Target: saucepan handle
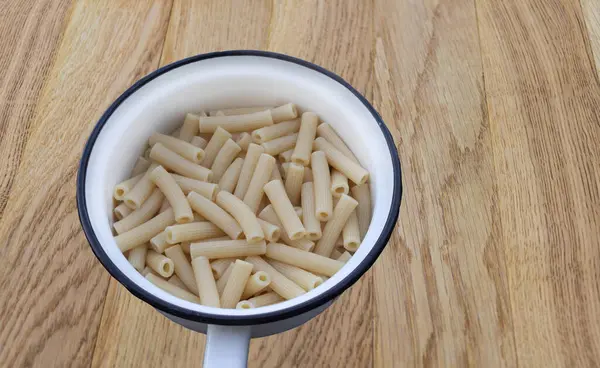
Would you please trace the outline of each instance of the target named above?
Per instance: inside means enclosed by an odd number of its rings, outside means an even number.
[[[206,368],[220,368],[224,367],[233,368],[243,368],[247,367],[248,351],[251,334],[251,330],[250,326],[232,326],[208,325],[203,367]]]

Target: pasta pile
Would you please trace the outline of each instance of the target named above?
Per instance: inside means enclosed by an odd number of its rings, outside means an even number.
[[[158,287],[182,299],[212,307],[245,309],[261,307],[297,297],[317,287],[343,267],[360,245],[371,220],[371,206],[367,172],[329,124],[321,122],[314,112],[298,113],[297,107],[292,103],[281,106],[229,109],[197,114],[188,113],[181,127],[170,135],[155,133],[148,138],[149,148],[137,161],[132,171],[132,177],[116,185],[113,196],[116,200],[114,230],[116,243],[133,267]]]

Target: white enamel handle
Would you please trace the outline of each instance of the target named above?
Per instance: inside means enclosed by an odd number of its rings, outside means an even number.
[[[247,367],[248,351],[251,334],[251,330],[250,326],[232,326],[208,325],[204,357],[203,368],[220,368],[224,367],[231,368],[243,368]]]

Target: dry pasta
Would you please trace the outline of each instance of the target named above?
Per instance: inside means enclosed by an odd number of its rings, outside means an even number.
[[[331,185],[331,181],[329,169],[326,158],[326,155],[321,151],[316,151],[311,154],[311,159],[313,176],[315,203],[315,212],[318,219],[323,222],[329,220],[333,212],[332,195],[330,189]]]
[[[196,303],[200,303],[200,299],[196,296],[191,293],[176,286],[163,279],[162,278],[151,273],[149,273],[144,277],[153,284],[167,292],[179,298],[192,302]]]
[[[121,234],[147,221],[157,213],[162,204],[164,197],[160,190],[158,188],[153,191],[151,196],[137,209],[132,212],[126,217],[119,221],[114,223],[113,227],[118,234]]]
[[[124,200],[124,196],[130,192],[141,178],[144,176],[144,173],[141,173],[116,185],[114,189],[113,197],[117,200],[120,201]]]
[[[347,251],[346,251],[343,253],[335,259],[341,262],[345,263],[353,256]]]
[[[286,151],[279,154],[279,158],[280,162],[285,163],[287,163],[291,161],[291,157],[294,151],[294,149],[290,149]]]
[[[275,304],[280,302],[284,300],[280,295],[274,292],[270,292],[265,294],[248,299],[247,302],[254,308]]]
[[[276,242],[279,240],[280,234],[280,228],[277,226],[261,219],[257,219],[262,229],[265,236],[265,239],[270,242]]]
[[[348,178],[339,171],[335,169],[331,171],[331,192],[334,197],[338,197],[342,194],[348,194],[349,192]]]
[[[212,259],[222,258],[241,257],[266,254],[266,243],[263,241],[259,243],[250,244],[245,240],[222,240],[220,241],[207,241],[195,243],[191,243],[190,248],[190,255],[194,258],[198,256],[203,256]]]
[[[187,113],[178,135],[179,139],[189,142],[199,133],[199,116],[195,114]],[[202,115],[206,115],[203,112]]]
[[[323,230],[322,236],[317,243],[314,250],[316,254],[322,255],[328,257],[336,244],[336,241],[342,232],[344,226],[352,213],[358,204],[354,199],[344,194],[342,194],[334,210],[330,221],[325,226]]]
[[[268,260],[268,263],[285,276],[303,288],[304,290],[309,291],[317,287],[323,283],[322,278],[304,270],[298,267],[288,264],[272,260]]]
[[[208,169],[204,167],[187,160],[176,153],[170,150],[160,143],[156,143],[152,148],[150,155],[151,159],[180,175],[194,179],[204,181],[210,181],[212,177],[212,172]]]
[[[333,129],[328,123],[321,123],[317,128],[317,135],[325,139],[341,152],[356,163],[359,163],[355,156]]]
[[[297,240],[303,238],[306,232],[304,227],[297,215],[285,191],[283,184],[277,179],[266,184],[264,188],[265,193],[269,199],[274,210],[282,224],[284,229],[291,240]]]
[[[173,261],[169,258],[163,255],[152,250],[148,250],[146,256],[146,264],[153,270],[161,276],[165,278],[169,277],[173,274],[174,270],[174,266]]]
[[[204,149],[207,147],[208,142],[203,138],[199,136],[193,136],[190,143],[195,146],[199,148]]]
[[[250,276],[254,266],[250,263],[241,260],[237,260],[233,263],[233,267],[221,296],[221,308],[235,308],[236,305],[240,300],[245,288],[245,286]]]
[[[258,129],[252,132],[252,138],[255,143],[260,144],[274,139],[292,134],[298,132],[300,128],[300,119],[294,119]]]
[[[169,244],[175,244],[190,241],[197,241],[219,237],[224,235],[220,228],[210,222],[192,222],[194,223],[172,225],[165,228],[166,240]]]
[[[255,214],[264,194],[264,187],[271,177],[273,168],[275,167],[276,161],[272,156],[263,153],[260,156],[257,164],[243,199],[243,202],[247,204]]]
[[[247,154],[245,158],[237,184],[235,188],[234,195],[241,199],[243,199],[246,193],[254,172],[255,172],[260,156],[264,153],[264,149],[260,146],[252,143],[248,147]]]
[[[273,120],[270,110],[240,115],[200,117],[199,129],[201,133],[214,133],[219,126],[231,133],[249,131],[273,124]]]
[[[123,200],[126,205],[132,209],[137,209],[141,206],[143,202],[147,200],[150,196],[155,188],[154,183],[150,179],[150,173],[158,166],[155,164],[151,164],[151,165],[146,172],[127,193],[123,196]]]
[[[310,240],[317,240],[321,238],[322,234],[321,225],[319,220],[316,216],[315,205],[315,200],[313,184],[311,181],[306,183],[302,184],[301,201],[303,212],[303,217],[302,221],[306,231],[306,238]]]
[[[170,174],[175,180],[176,182],[186,195],[193,191],[213,201],[220,187],[216,184],[194,179],[188,178],[180,175],[174,174]]]
[[[211,167],[211,171],[213,172],[213,180],[219,181],[229,165],[236,159],[237,155],[241,152],[241,148],[231,139],[228,139],[222,147],[215,158]]]
[[[259,271],[250,276],[246,284],[245,288],[242,294],[241,299],[247,299],[257,294],[269,286],[271,279],[267,273],[263,271]]]
[[[238,239],[242,233],[242,229],[238,224],[235,219],[219,206],[206,198],[194,192],[190,192],[187,197],[190,204],[194,211],[198,213],[221,229],[224,232],[232,239]]]
[[[164,254],[173,262],[174,266],[174,272],[181,280],[185,285],[188,290],[197,295],[198,295],[198,289],[196,281],[192,267],[189,262],[180,245],[177,244],[165,249]]]
[[[368,171],[342,153],[322,137],[318,137],[314,142],[314,146],[316,149],[324,152],[330,165],[345,175],[349,179],[358,185],[363,184],[368,180],[369,176]]]
[[[183,224],[193,221],[193,213],[184,193],[174,179],[162,166],[157,166],[150,174],[150,179],[162,192],[169,202],[174,212],[176,222]]]
[[[371,197],[368,183],[362,185],[358,185],[353,187],[351,191],[352,192],[352,196],[358,203],[357,209],[356,209],[359,225],[360,236],[363,240],[368,229],[371,219]]]
[[[252,142],[252,138],[250,134],[246,132],[242,133],[241,133],[236,142],[240,147],[243,151],[247,151],[249,147],[249,146]]]
[[[125,205],[125,203],[122,203],[120,204],[114,208],[113,212],[117,220],[121,220],[126,217],[134,211]]]
[[[223,174],[218,184],[220,190],[228,192],[233,193],[239,180],[245,160],[241,158],[236,158],[227,169]]]
[[[298,133],[293,134],[271,140],[263,143],[261,145],[264,149],[265,153],[275,156],[294,147],[298,137]]]
[[[219,127],[216,130],[209,141],[205,149],[205,156],[201,166],[207,167],[211,167],[215,158],[222,147],[232,136],[229,132],[224,129]]]
[[[300,239],[296,240],[291,240],[285,231],[280,230],[280,238],[284,243],[303,250],[310,251],[315,247],[315,243],[305,238]],[[283,230],[283,226],[277,215],[273,209],[272,205],[267,205],[259,214],[259,218],[265,221],[269,222],[273,224]]]
[[[118,235],[114,239],[117,245],[122,252],[125,252],[139,245],[146,243],[165,228],[176,222],[172,208],[168,210],[159,214],[146,222],[128,231]]]
[[[152,163],[144,157],[139,156],[137,160],[132,171],[132,177],[145,173]]]
[[[167,280],[170,284],[174,285],[186,291],[189,291],[185,285],[178,276],[174,274]]]
[[[229,264],[222,276],[217,280],[216,284],[219,295],[221,295],[224,289],[231,274],[234,264],[234,262],[233,262]]]
[[[312,112],[306,112],[302,114],[300,129],[293,153],[291,157],[291,161],[299,165],[307,166],[310,162],[310,157],[312,150],[312,145],[316,135],[316,131],[319,120],[317,115]]]
[[[142,271],[146,266],[145,260],[148,248],[146,243],[141,245],[136,247],[130,250],[128,256],[128,261],[133,267],[139,271]]]
[[[270,288],[275,292],[285,299],[292,299],[305,293],[305,290],[282,274],[260,257],[256,256],[246,257],[246,261],[253,265],[255,271],[262,271],[268,274],[271,279]]]
[[[296,118],[298,115],[298,111],[296,105],[292,103],[290,103],[271,109],[270,112],[272,119],[275,123]]]
[[[267,247],[266,257],[301,268],[319,275],[332,276],[343,267],[344,263],[332,259],[321,255],[305,251],[279,243],[269,243]]]
[[[215,277],[215,279],[219,279],[223,274],[227,268],[231,263],[235,261],[236,258],[221,258],[215,260],[210,263],[211,268]]]
[[[246,241],[250,244],[258,243],[264,241],[264,234],[254,212],[241,200],[232,194],[227,192],[221,191],[217,196],[216,203],[222,208],[234,217],[241,227],[246,237]]]
[[[150,146],[154,146],[157,143],[161,143],[167,148],[188,160],[197,164],[201,162],[204,157],[205,152],[201,148],[197,147],[186,141],[173,137],[159,133],[154,133],[149,137],[149,142]]]
[[[361,242],[358,220],[356,210],[352,211],[345,224],[342,231],[343,245],[345,249],[351,252],[355,252],[358,248]]]
[[[292,163],[286,172],[285,187],[286,194],[293,205],[296,206],[300,204],[301,189],[304,177],[304,166]]]
[[[192,266],[196,284],[198,289],[198,293],[200,300],[200,304],[207,306],[219,308],[221,306],[219,293],[216,284],[208,259],[205,257],[197,257],[192,260]]]

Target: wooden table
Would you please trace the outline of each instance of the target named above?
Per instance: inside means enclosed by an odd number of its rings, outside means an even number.
[[[387,248],[372,270],[325,313],[299,329],[251,342],[250,367],[358,367],[457,366],[588,367],[600,365],[600,4],[595,0],[356,0],[322,1],[126,0],[105,2],[90,0],[6,0],[0,4],[0,266],[0,366],[85,367],[200,367],[205,337],[170,322],[112,280],[93,255],[80,228],[75,201],[75,180],[82,147],[102,111],[134,81],[160,66],[193,54],[226,49],[266,49],[301,57],[335,71],[361,91],[380,112],[395,137],[403,167],[404,194],[400,222]]]

